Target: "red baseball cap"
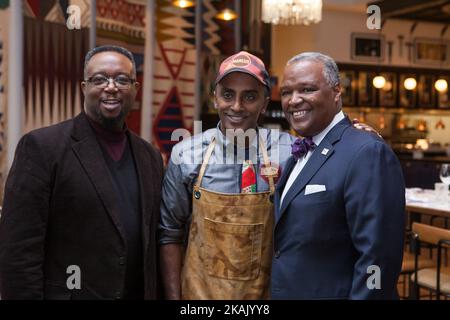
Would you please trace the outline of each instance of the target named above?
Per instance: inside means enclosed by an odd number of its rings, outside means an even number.
[[[233,72],[241,72],[246,73],[252,76],[265,86],[270,90],[270,78],[268,73],[262,60],[255,56],[245,51],[242,51],[227,58],[221,63],[218,74],[216,79],[215,84],[216,85],[227,75]]]

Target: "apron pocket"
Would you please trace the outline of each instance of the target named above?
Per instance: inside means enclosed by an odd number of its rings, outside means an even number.
[[[257,278],[260,272],[262,245],[262,240],[264,224],[241,224],[227,223],[215,221],[205,218],[204,222],[205,236],[204,256],[205,260],[205,265],[209,275],[220,278],[238,280],[252,280]]]

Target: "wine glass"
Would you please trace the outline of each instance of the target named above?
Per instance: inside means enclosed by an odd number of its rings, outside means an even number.
[[[446,163],[445,163],[441,165],[440,173],[440,177],[441,181],[447,185],[448,187],[450,184],[450,164]]]
[[[440,174],[440,180],[446,185],[445,200],[450,201],[448,193],[450,182],[450,164],[446,163],[445,163],[441,165]]]

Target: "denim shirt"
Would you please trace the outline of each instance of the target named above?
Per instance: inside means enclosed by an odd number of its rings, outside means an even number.
[[[256,184],[257,192],[269,191],[268,182],[260,175],[260,168],[264,161],[263,154],[260,150],[259,138],[263,141],[271,162],[279,165],[282,170],[291,153],[291,144],[295,141],[294,137],[285,132],[277,130],[261,128],[254,130],[255,136],[251,141],[248,148],[241,148],[221,132],[219,123],[217,127],[206,131],[184,140],[174,145],[163,183],[162,192],[161,214],[159,228],[159,244],[178,243],[184,243],[187,227],[190,221],[192,210],[192,197],[193,187],[196,181],[207,149],[213,138],[216,138],[216,145],[207,166],[200,186],[211,191],[234,194],[241,193],[241,184],[242,164],[245,159],[250,159],[255,166],[257,179]]]

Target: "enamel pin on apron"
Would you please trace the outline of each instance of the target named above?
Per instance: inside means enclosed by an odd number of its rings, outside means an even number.
[[[266,167],[265,166],[261,166],[260,171],[261,169],[260,174],[266,177],[272,176],[272,177],[276,178],[278,175],[278,171],[279,171],[278,167],[274,166],[270,166]]]

